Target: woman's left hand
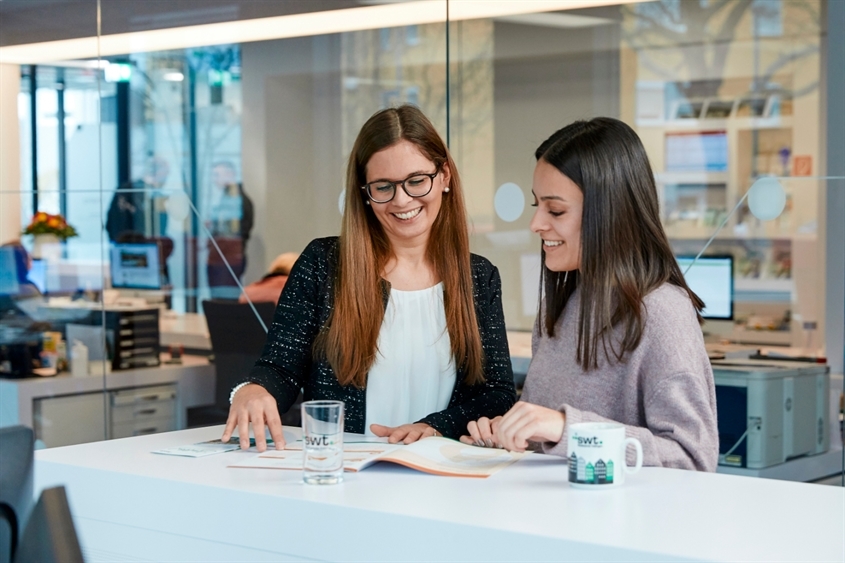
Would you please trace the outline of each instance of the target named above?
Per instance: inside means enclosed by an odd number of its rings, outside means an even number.
[[[371,424],[370,429],[376,436],[383,437],[388,437],[389,443],[393,444],[401,442],[405,444],[410,444],[426,437],[435,436],[440,435],[434,428],[425,423],[416,423],[412,424],[407,424],[396,427],[389,427],[377,424]]]
[[[519,401],[503,416],[496,432],[496,441],[504,448],[510,451],[524,452],[528,445],[528,441],[541,442],[558,442],[562,439],[565,425],[565,416],[562,412],[525,402]]]

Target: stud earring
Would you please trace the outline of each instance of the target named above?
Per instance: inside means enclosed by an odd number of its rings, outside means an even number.
[[[365,204],[368,206],[370,205],[370,201],[369,200],[365,200]]]
[[[448,188],[447,186],[444,190],[444,192],[449,192],[450,190],[449,186]]]

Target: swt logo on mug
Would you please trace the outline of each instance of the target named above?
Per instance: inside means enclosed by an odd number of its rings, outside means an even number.
[[[577,441],[578,447],[602,447],[603,443],[597,436],[585,437],[574,435],[572,438]]]

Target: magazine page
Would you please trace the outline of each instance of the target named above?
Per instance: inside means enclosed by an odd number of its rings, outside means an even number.
[[[255,468],[301,470],[303,466],[303,452],[301,447],[278,451],[274,450],[269,450],[257,456],[242,460],[228,466],[234,468]],[[344,453],[343,457],[344,471],[357,472],[374,463],[383,455],[404,446],[381,443],[353,443],[344,445]]]
[[[439,437],[429,437],[402,448],[382,454],[378,461],[387,461],[403,465],[424,472],[437,475],[484,478],[494,474],[529,454],[511,452],[501,449],[485,448],[468,445],[455,440]]]
[[[351,472],[360,471],[379,461],[391,462],[434,475],[465,477],[486,478],[524,457],[528,453],[515,453],[500,449],[484,448],[464,444],[458,441],[440,437],[429,437],[409,445],[370,442],[344,443],[344,471]],[[261,468],[270,469],[301,470],[303,466],[303,451],[294,444],[292,448],[279,451],[271,450],[250,458],[238,461],[228,466],[234,468]]]

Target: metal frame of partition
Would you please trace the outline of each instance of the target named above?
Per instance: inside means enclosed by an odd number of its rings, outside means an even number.
[[[827,180],[825,192],[826,203],[825,210],[826,269],[825,274],[825,347],[828,363],[833,373],[842,373],[845,368],[845,246],[841,245],[845,237],[845,180]],[[845,91],[845,12],[845,2],[829,0],[823,6],[823,22],[827,23],[822,39],[823,74],[824,86],[822,93],[826,117],[824,145],[826,149],[827,176],[845,177],[845,103],[841,94]],[[845,449],[843,447],[841,483],[845,487]],[[843,394],[845,394],[845,381],[843,381]]]
[[[36,99],[37,81],[36,73],[37,69],[37,65],[29,65],[29,84],[30,106],[30,126],[31,130],[30,134],[31,148],[32,196],[33,213],[38,210],[38,175],[37,144],[37,103]]]
[[[827,358],[833,373],[842,373],[845,368],[845,247],[841,244],[845,237],[845,180],[828,180],[825,192],[826,202],[826,249],[825,308],[826,312],[825,331]],[[830,0],[826,4],[826,28],[822,38],[823,78],[826,83],[822,91],[824,98],[826,138],[825,137],[827,176],[845,178],[845,104],[843,93],[845,89],[845,10],[845,2]]]

